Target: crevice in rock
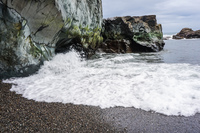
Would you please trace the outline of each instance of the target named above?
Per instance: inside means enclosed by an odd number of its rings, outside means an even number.
[[[35,35],[39,32],[48,27],[50,26],[48,25],[43,25],[39,27],[39,29],[33,34]]]

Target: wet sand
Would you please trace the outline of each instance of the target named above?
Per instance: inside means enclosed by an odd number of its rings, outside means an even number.
[[[5,132],[63,132],[67,133],[78,132],[84,133],[97,132],[101,132],[103,133],[108,132],[112,132],[147,133],[200,133],[200,113],[190,117],[172,116],[167,116],[153,112],[147,112],[139,109],[131,108],[115,107],[117,108],[102,109],[98,107],[79,105],[57,103],[53,103],[37,102],[22,97],[22,96],[10,91],[11,85],[0,82],[0,132],[4,133]]]

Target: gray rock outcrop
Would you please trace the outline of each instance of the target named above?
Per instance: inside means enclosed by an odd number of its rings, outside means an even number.
[[[24,76],[36,71],[38,66],[45,60],[49,60],[54,56],[56,52],[64,52],[73,46],[79,50],[84,51],[85,55],[88,56],[93,53],[103,40],[101,36],[102,20],[102,5],[101,0],[56,0],[42,0],[38,1],[34,0],[1,0],[0,3],[0,78],[4,78],[14,76]]]
[[[101,48],[104,52],[119,53],[141,52],[153,52],[162,50],[164,46],[162,28],[161,24],[157,24],[156,16],[154,15],[151,15],[147,16],[138,16],[132,17],[128,16],[124,17],[118,17],[106,19],[104,21],[104,28],[102,33],[104,38],[104,42]]]

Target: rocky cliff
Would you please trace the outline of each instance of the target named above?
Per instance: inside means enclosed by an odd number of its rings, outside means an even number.
[[[106,19],[104,21],[104,28],[102,33],[104,38],[104,42],[102,46],[101,47],[102,50],[106,52],[116,53],[120,53],[141,52],[148,52],[159,51],[163,49],[164,45],[163,37],[162,28],[161,24],[157,24],[156,16],[154,15],[150,15],[148,16],[138,16],[132,17],[128,16],[124,17],[118,17]]]
[[[13,76],[23,76],[28,74],[37,70],[37,66],[41,64],[44,60],[48,60],[52,58],[56,52],[64,52],[71,47],[73,47],[84,52],[86,56],[93,54],[96,49],[103,39],[100,34],[101,34],[102,22],[102,5],[101,0],[56,0],[42,0],[38,1],[34,0],[1,0],[0,3],[0,78],[3,78]]]
[[[16,76],[26,76],[37,71],[38,67],[46,60],[50,60],[56,53],[65,52],[73,48],[84,54],[81,55],[88,57],[94,54],[99,47],[105,52],[126,53],[142,51],[142,52],[159,51],[163,49],[164,43],[162,37],[162,29],[161,25],[157,23],[155,15],[148,16],[134,17],[126,16],[128,17],[118,17],[111,19],[103,20],[102,11],[102,0],[24,0],[0,0],[0,79]]]
[[[185,39],[200,38],[200,30],[194,31],[190,28],[183,28],[180,32],[173,36],[173,39],[184,39],[185,37]]]

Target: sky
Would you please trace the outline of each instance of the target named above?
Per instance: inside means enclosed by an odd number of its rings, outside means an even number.
[[[200,28],[200,0],[102,0],[103,4],[103,17],[106,18],[120,16],[135,16],[152,15],[156,15],[157,19],[157,23],[162,24],[163,32],[166,33],[174,32],[178,32],[183,28],[187,28],[185,27],[191,28],[194,30],[199,30]]]

